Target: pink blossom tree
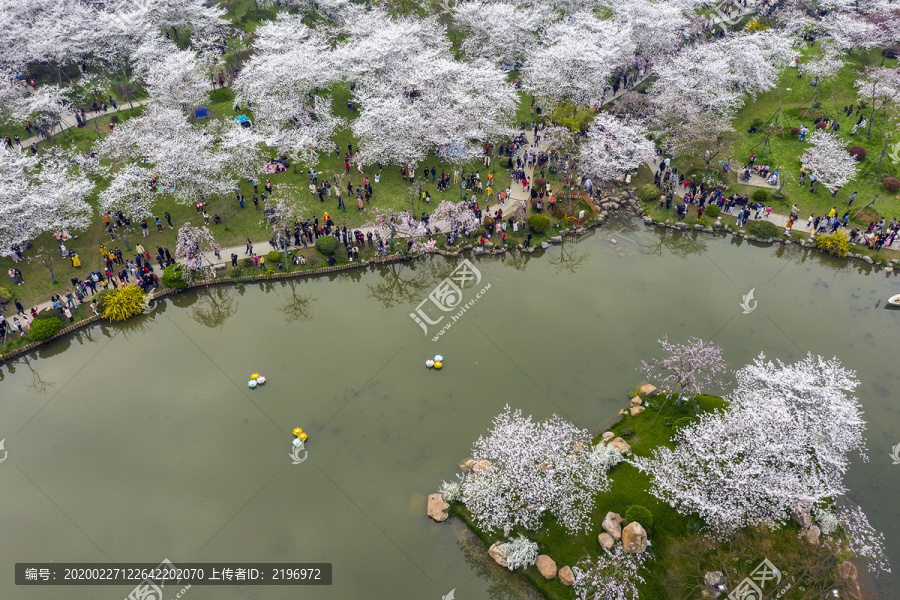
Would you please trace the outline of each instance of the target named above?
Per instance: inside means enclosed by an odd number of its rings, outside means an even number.
[[[622,545],[616,545],[612,551],[603,550],[596,560],[587,561],[580,564],[576,572],[574,587],[577,600],[639,600],[638,585],[645,583],[644,578],[638,573],[648,559],[649,553],[625,554]]]
[[[195,227],[186,222],[178,231],[176,242],[176,258],[183,261],[186,268],[182,270],[182,277],[188,282],[195,274],[207,278],[215,276],[215,269],[213,259],[215,252],[216,243],[212,234],[206,226]]]
[[[684,396],[694,397],[705,389],[720,388],[724,385],[719,376],[727,367],[722,355],[722,348],[714,343],[705,341],[699,338],[692,338],[685,344],[673,344],[665,337],[657,341],[668,356],[661,359],[655,358],[648,362],[642,361],[641,369],[648,377],[655,378],[667,387],[678,387],[679,392],[678,402],[679,406]],[[695,409],[697,409],[696,400],[693,400]]]

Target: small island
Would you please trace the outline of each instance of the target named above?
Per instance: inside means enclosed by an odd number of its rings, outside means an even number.
[[[646,382],[633,391],[617,422],[597,436],[557,415],[538,421],[508,406],[493,422],[493,427],[473,444],[471,457],[459,462],[458,481],[442,482],[438,492],[429,496],[427,514],[437,522],[457,517],[478,537],[498,566],[517,571],[547,599],[609,600],[753,598],[863,598],[864,573],[873,577],[890,570],[884,558],[883,539],[849,497],[844,478],[852,458],[865,456],[865,423],[859,401],[852,394],[858,380],[836,360],[809,355],[789,365],[763,356],[728,374],[720,347],[696,338],[679,345],[660,339],[665,357],[642,364],[643,371],[665,390]],[[727,374],[732,391],[721,398],[700,392],[724,387]]]

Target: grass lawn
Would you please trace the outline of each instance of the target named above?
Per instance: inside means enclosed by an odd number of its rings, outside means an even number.
[[[900,135],[888,128],[889,119],[879,114],[875,118],[871,136],[861,130],[851,137],[850,131],[859,116],[847,117],[841,107],[851,104],[858,107],[857,90],[853,85],[859,71],[866,64],[880,64],[882,58],[879,51],[866,52],[857,52],[847,57],[847,62],[836,77],[820,81],[816,109],[808,116],[800,113],[809,108],[816,92],[808,72],[799,80],[795,69],[786,69],[775,89],[759,95],[740,110],[734,122],[733,163],[732,173],[748,161],[751,153],[757,153],[756,165],[771,165],[787,175],[783,199],[771,199],[770,203],[775,211],[786,214],[794,203],[799,203],[801,217],[805,218],[811,213],[824,216],[835,205],[841,215],[848,207],[849,194],[859,192],[856,201],[851,208],[851,217],[878,194],[877,212],[888,219],[900,215],[900,195],[888,193],[882,184],[884,172],[875,180],[877,165],[887,134],[892,135],[888,148],[888,155],[893,144],[900,142]],[[790,128],[805,124],[812,130],[814,121],[819,115],[838,120],[841,126],[837,135],[849,145],[861,145],[869,154],[861,161],[857,179],[839,191],[833,200],[828,190],[820,186],[817,193],[811,193],[808,186],[799,185],[801,158],[809,144],[790,134]],[[681,172],[702,168],[702,161],[697,157],[681,156],[674,159]],[[900,164],[893,164],[887,155],[882,162],[882,171],[887,170],[895,176],[900,172]],[[750,193],[757,188],[733,183],[726,193]],[[809,61],[819,55],[817,47],[803,49],[803,62]],[[777,128],[773,128],[775,113],[781,105]],[[885,67],[894,67],[897,60],[887,60]],[[748,130],[755,125],[760,130],[750,135]],[[896,114],[897,108],[889,105],[889,114]],[[868,225],[868,219],[850,222]],[[762,152],[768,134],[768,150]],[[714,161],[712,166],[720,169],[720,161]],[[870,108],[866,113],[867,119],[871,114]],[[761,126],[767,123],[767,131]]]

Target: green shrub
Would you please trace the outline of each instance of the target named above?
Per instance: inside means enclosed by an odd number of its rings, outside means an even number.
[[[883,182],[884,187],[891,192],[897,192],[900,188],[900,179],[893,177],[886,177]]]
[[[267,255],[267,261],[276,263],[282,258],[282,254],[279,252],[272,250]]]
[[[318,238],[315,242],[315,246],[318,251],[324,255],[329,256],[335,255],[338,245],[338,240],[335,236],[326,235]]]
[[[44,341],[50,339],[59,332],[63,325],[61,320],[56,317],[50,317],[33,320],[30,329],[30,336],[33,341]]]
[[[696,422],[696,418],[686,416],[678,418],[674,421],[673,426],[676,430],[690,425]]]
[[[705,213],[707,216],[714,218],[719,216],[721,211],[720,207],[716,204],[712,204],[707,207]]]
[[[11,293],[8,289],[4,287],[0,287],[0,301],[4,304],[10,303],[14,299]]]
[[[650,202],[659,200],[661,193],[660,189],[656,186],[652,184],[647,184],[637,189],[636,196],[645,202]]]
[[[752,202],[757,203],[764,204],[768,202],[769,198],[769,192],[764,189],[757,189],[752,193],[751,198]]]
[[[759,221],[754,220],[746,224],[746,228],[750,235],[754,235],[758,238],[766,239],[772,237],[776,237],[778,234],[778,229],[776,225],[768,221],[759,220]]]
[[[112,115],[111,118],[111,123],[116,124],[120,122],[120,119],[118,115]]]
[[[644,529],[648,531],[652,528],[653,522],[653,517],[651,511],[644,507],[639,505],[632,505],[626,510],[625,518],[629,523],[634,522],[638,522]]]
[[[535,214],[528,217],[527,223],[530,229],[536,233],[543,233],[550,225],[550,221],[547,216],[540,214]]]
[[[174,264],[169,266],[164,269],[162,279],[163,285],[168,288],[178,289],[182,289],[188,284],[183,278],[183,265],[179,263]]]
[[[621,437],[626,438],[628,438],[634,435],[634,430],[630,428],[624,428],[620,433]]]
[[[99,307],[102,308],[104,300],[107,296],[114,291],[111,289],[101,289],[93,296],[92,300],[96,301]],[[39,312],[39,317],[41,316]]]

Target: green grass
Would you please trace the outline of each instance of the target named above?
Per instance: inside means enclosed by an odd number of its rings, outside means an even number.
[[[752,151],[757,153],[756,165],[767,164],[781,169],[790,176],[784,188],[786,199],[777,206],[784,214],[794,202],[799,203],[801,216],[805,218],[810,213],[822,216],[834,206],[843,214],[851,193],[858,192],[857,199],[852,208],[852,215],[879,193],[878,208],[883,217],[900,216],[900,197],[885,190],[881,182],[884,174],[876,181],[874,177],[877,160],[884,142],[883,132],[887,131],[888,119],[880,115],[875,118],[871,137],[861,130],[851,137],[849,131],[859,117],[847,118],[841,110],[843,106],[858,103],[853,83],[864,64],[878,64],[881,58],[878,50],[867,53],[854,53],[848,57],[848,62],[834,79],[821,81],[816,110],[826,117],[837,118],[841,126],[837,135],[849,145],[861,145],[868,151],[867,157],[861,162],[857,179],[841,189],[832,201],[829,191],[821,186],[816,194],[811,193],[808,186],[799,185],[800,159],[808,144],[791,135],[788,130],[791,126],[798,127],[804,122],[812,131],[814,117],[800,116],[801,105],[808,107],[815,94],[815,88],[810,85],[811,75],[805,72],[803,79],[798,79],[796,69],[787,69],[774,90],[760,95],[741,110],[733,125],[738,137],[734,144],[734,166],[745,164]],[[778,109],[780,101],[782,112],[779,119],[779,133],[769,134],[770,155],[762,156],[761,152],[767,134],[763,130],[750,135],[746,131],[756,122],[767,122]],[[900,165],[889,165],[890,159],[886,157],[882,164],[896,175]],[[804,62],[818,54],[818,48],[804,51]],[[894,133],[892,143],[900,142],[900,136]],[[897,61],[887,61],[886,67],[891,67]]]

